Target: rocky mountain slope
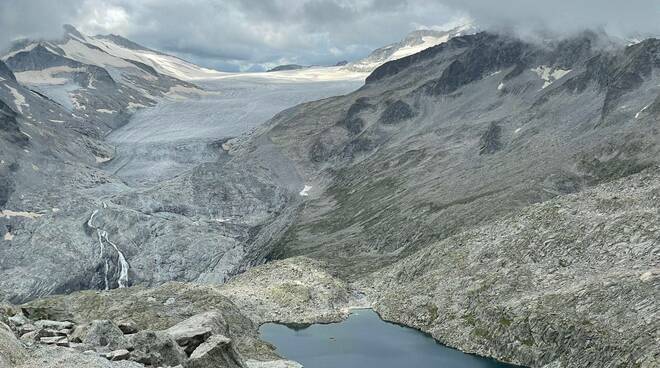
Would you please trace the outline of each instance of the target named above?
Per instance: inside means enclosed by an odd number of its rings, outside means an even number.
[[[589,31],[577,37],[540,46],[506,36],[483,33],[450,39],[447,43],[381,66],[370,75],[365,86],[350,95],[304,104],[276,117],[233,153],[238,156],[253,150],[266,139],[294,163],[305,182],[305,200],[282,240],[273,246],[269,259],[305,255],[328,262],[328,269],[349,281],[367,279],[363,284],[375,306],[386,318],[429,331],[439,340],[466,350],[532,366],[577,367],[592,363],[602,366],[658,366],[658,248],[654,224],[656,173],[630,176],[658,165],[658,147],[660,42],[654,38],[626,47]],[[557,212],[566,202],[542,202],[573,193],[571,208]],[[624,177],[623,181],[596,189],[598,199],[588,188]],[[632,189],[625,199],[616,193],[642,184],[647,188]],[[519,217],[506,217],[528,207]]]
[[[264,259],[247,256],[277,235],[289,223],[287,203],[299,201],[299,176],[274,154],[250,162],[230,159],[222,143],[272,116],[276,112],[301,102],[354,89],[354,82],[280,82],[237,76],[227,80],[203,80],[206,90],[110,54],[94,44],[99,38],[86,36],[68,27],[63,40],[28,43],[18,46],[4,57],[10,67],[3,67],[2,96],[8,126],[3,133],[8,144],[2,146],[2,192],[0,238],[0,299],[22,302],[41,296],[87,289],[110,289],[138,284],[157,285],[169,281],[223,282],[228,276]],[[148,120],[132,119],[142,101],[144,106],[158,104],[145,113]],[[107,83],[102,88],[95,76],[103,74]],[[176,115],[157,115],[168,107]],[[107,42],[121,42],[114,38],[100,38]],[[84,95],[85,103],[75,104]]]
[[[658,239],[658,194],[660,190],[660,171],[657,167],[621,180],[531,206],[514,214],[445,239],[395,263],[392,267],[368,277],[363,284],[383,317],[427,331],[441,342],[471,352],[534,367],[654,367],[660,364],[659,334],[660,298],[660,271]]]
[[[279,258],[306,253],[334,261],[352,275],[351,263],[360,269],[370,264],[381,266],[381,262],[365,262],[369,259],[395,259],[461,231],[530,204],[582,190],[587,187],[637,172],[657,162],[658,137],[655,125],[658,118],[658,40],[649,40],[627,48],[610,45],[594,33],[542,47],[504,36],[483,33],[453,39],[444,44],[375,69],[362,89],[346,96],[302,105],[276,118],[260,132],[293,161],[311,190],[296,222],[273,254]]]

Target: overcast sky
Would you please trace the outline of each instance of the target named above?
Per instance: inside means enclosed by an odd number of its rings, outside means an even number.
[[[58,38],[62,24],[73,24],[86,34],[115,33],[152,48],[179,56],[205,66],[231,71],[263,65],[269,66],[287,63],[330,65],[342,60],[354,60],[364,56],[374,49],[401,39],[410,31],[421,28],[440,28],[470,19],[482,28],[512,31],[524,34],[543,30],[564,34],[588,28],[599,28],[618,36],[660,34],[660,0],[358,0],[0,0],[0,46],[4,48],[16,38]]]

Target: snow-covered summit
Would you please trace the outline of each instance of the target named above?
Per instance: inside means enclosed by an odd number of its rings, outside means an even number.
[[[426,49],[443,43],[454,37],[474,33],[476,29],[473,25],[467,23],[445,31],[427,29],[417,30],[408,34],[406,38],[399,42],[382,47],[373,51],[370,55],[363,59],[347,64],[345,68],[352,71],[361,72],[371,72],[384,63],[402,58],[422,51]]]

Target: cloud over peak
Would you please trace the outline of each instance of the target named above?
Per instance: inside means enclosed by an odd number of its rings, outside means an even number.
[[[245,69],[260,65],[270,66],[282,63],[313,64],[333,64],[340,60],[353,60],[364,56],[374,49],[401,39],[410,31],[421,28],[434,28],[471,17],[480,28],[525,32],[541,31],[562,34],[593,28],[603,29],[618,36],[660,34],[660,2],[656,0],[614,1],[592,0],[555,0],[551,1],[515,0],[498,1],[486,0],[188,0],[71,0],[63,1],[41,0],[3,0],[0,4],[0,44],[5,47],[13,40],[19,38],[57,38],[61,33],[61,24],[71,23],[87,34],[110,33],[119,34],[146,46],[183,57],[203,65],[228,70]]]

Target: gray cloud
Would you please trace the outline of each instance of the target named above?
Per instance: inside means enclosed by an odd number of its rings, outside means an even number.
[[[117,33],[150,47],[178,55],[204,65],[229,70],[282,63],[329,64],[345,59],[351,60],[364,56],[373,49],[400,39],[408,32],[416,28],[437,26],[469,16],[482,28],[511,29],[520,32],[550,31],[557,33],[573,32],[586,28],[602,28],[616,35],[641,34],[660,34],[660,2],[656,0],[636,0],[625,2],[617,0],[549,0],[543,1],[521,0],[292,0],[113,0],[1,0],[0,5],[0,44],[5,47],[11,40],[22,37],[36,38],[40,37],[55,38],[61,33],[61,24],[72,23],[86,33]]]
[[[560,36],[590,29],[604,30],[611,35],[619,37],[627,37],[634,35],[655,36],[660,35],[660,0],[547,0],[543,1],[519,0],[494,1],[490,0],[441,0],[445,4],[453,8],[468,13],[482,28],[527,33],[547,32]]]

